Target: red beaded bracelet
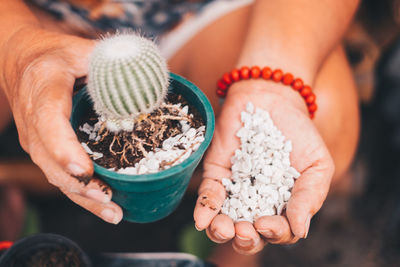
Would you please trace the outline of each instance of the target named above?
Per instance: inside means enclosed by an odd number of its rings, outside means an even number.
[[[312,91],[311,87],[303,83],[302,79],[296,78],[290,73],[285,74],[279,69],[272,71],[270,67],[265,67],[261,69],[257,66],[250,67],[244,66],[239,69],[234,69],[230,72],[224,74],[221,79],[217,83],[217,90],[216,92],[219,97],[225,97],[227,93],[229,86],[238,81],[242,80],[246,80],[251,78],[256,79],[261,78],[265,80],[271,80],[277,82],[281,82],[285,85],[289,85],[296,91],[298,91],[305,101],[310,115],[310,118],[314,118],[314,115],[317,109],[316,99],[316,95]]]

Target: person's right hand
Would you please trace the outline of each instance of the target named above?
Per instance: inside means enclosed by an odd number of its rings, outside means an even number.
[[[108,222],[116,224],[122,219],[122,211],[120,207],[111,201],[112,192],[108,186],[96,179],[91,178],[93,174],[93,165],[90,159],[78,141],[69,121],[71,111],[73,87],[75,80],[86,75],[88,66],[88,57],[96,42],[87,39],[45,31],[39,28],[27,26],[14,34],[6,43],[1,46],[0,55],[0,85],[7,95],[18,131],[20,143],[24,150],[29,153],[32,159],[42,170],[50,183],[56,186],[73,201]]]
[[[235,83],[230,89],[221,112],[217,120],[214,137],[203,163],[204,179],[198,190],[199,195],[194,212],[195,227],[199,230],[205,230],[209,238],[217,243],[224,243],[232,240],[232,246],[239,253],[247,255],[258,253],[267,243],[276,244],[293,244],[301,238],[307,237],[311,219],[321,207],[328,193],[334,169],[334,163],[326,146],[316,127],[310,118],[304,101],[298,93],[283,85],[261,80],[249,80]],[[234,222],[229,216],[219,213],[226,197],[226,191],[220,180],[224,177],[231,177],[231,159],[235,152],[240,146],[240,140],[235,134],[242,127],[241,114],[248,102],[252,102],[255,108],[259,108],[268,111],[275,125],[287,139],[293,141],[293,150],[290,155],[291,166],[300,172],[301,176],[297,179],[291,192],[292,194],[282,215],[260,217],[252,224],[246,221]]]

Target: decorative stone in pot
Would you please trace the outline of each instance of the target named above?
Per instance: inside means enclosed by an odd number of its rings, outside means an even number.
[[[166,66],[155,45],[148,40],[133,35],[116,35],[117,45],[112,42],[102,41],[95,49],[90,62],[88,87],[83,89],[74,96],[71,123],[82,145],[93,160],[95,175],[109,185],[113,192],[113,201],[122,207],[125,220],[142,223],[151,222],[164,218],[175,210],[182,198],[194,171],[211,141],[214,129],[214,116],[212,108],[207,98],[194,84],[175,74],[166,72]],[[112,49],[119,51],[114,54]]]

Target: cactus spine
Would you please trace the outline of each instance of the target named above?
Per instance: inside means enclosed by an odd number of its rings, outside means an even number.
[[[105,38],[98,43],[93,51],[89,61],[88,86],[88,92],[94,103],[94,109],[101,119],[105,121],[108,129],[113,132],[118,132],[122,130],[129,131],[133,129],[134,118],[138,115],[144,113],[149,113],[155,109],[163,101],[168,89],[168,73],[166,61],[161,55],[158,48],[152,41],[134,34],[119,34]]]

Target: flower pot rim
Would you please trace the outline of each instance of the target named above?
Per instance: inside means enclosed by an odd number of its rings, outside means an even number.
[[[206,114],[205,125],[206,129],[205,130],[204,141],[200,144],[199,148],[180,164],[173,166],[168,169],[160,171],[156,173],[145,174],[137,175],[121,174],[103,167],[93,161],[95,173],[105,176],[112,180],[127,182],[152,182],[168,178],[184,170],[198,157],[202,157],[211,141],[213,135],[215,124],[214,112],[208,99],[202,91],[195,85],[181,76],[170,72],[170,78],[184,85],[188,88],[195,94],[199,101],[205,108]],[[73,97],[77,100],[73,102],[73,111],[84,96],[87,97],[86,89],[86,85]],[[186,99],[189,103],[190,103],[190,99]]]
[[[25,252],[35,250],[39,247],[44,247],[42,246],[50,247],[60,245],[68,246],[70,248],[74,248],[80,255],[82,262],[88,267],[92,266],[92,265],[88,256],[77,243],[67,237],[58,234],[52,233],[37,233],[22,238],[18,240],[8,249],[0,257],[0,266],[4,266],[5,263],[9,263],[10,259],[16,256],[20,255]]]

